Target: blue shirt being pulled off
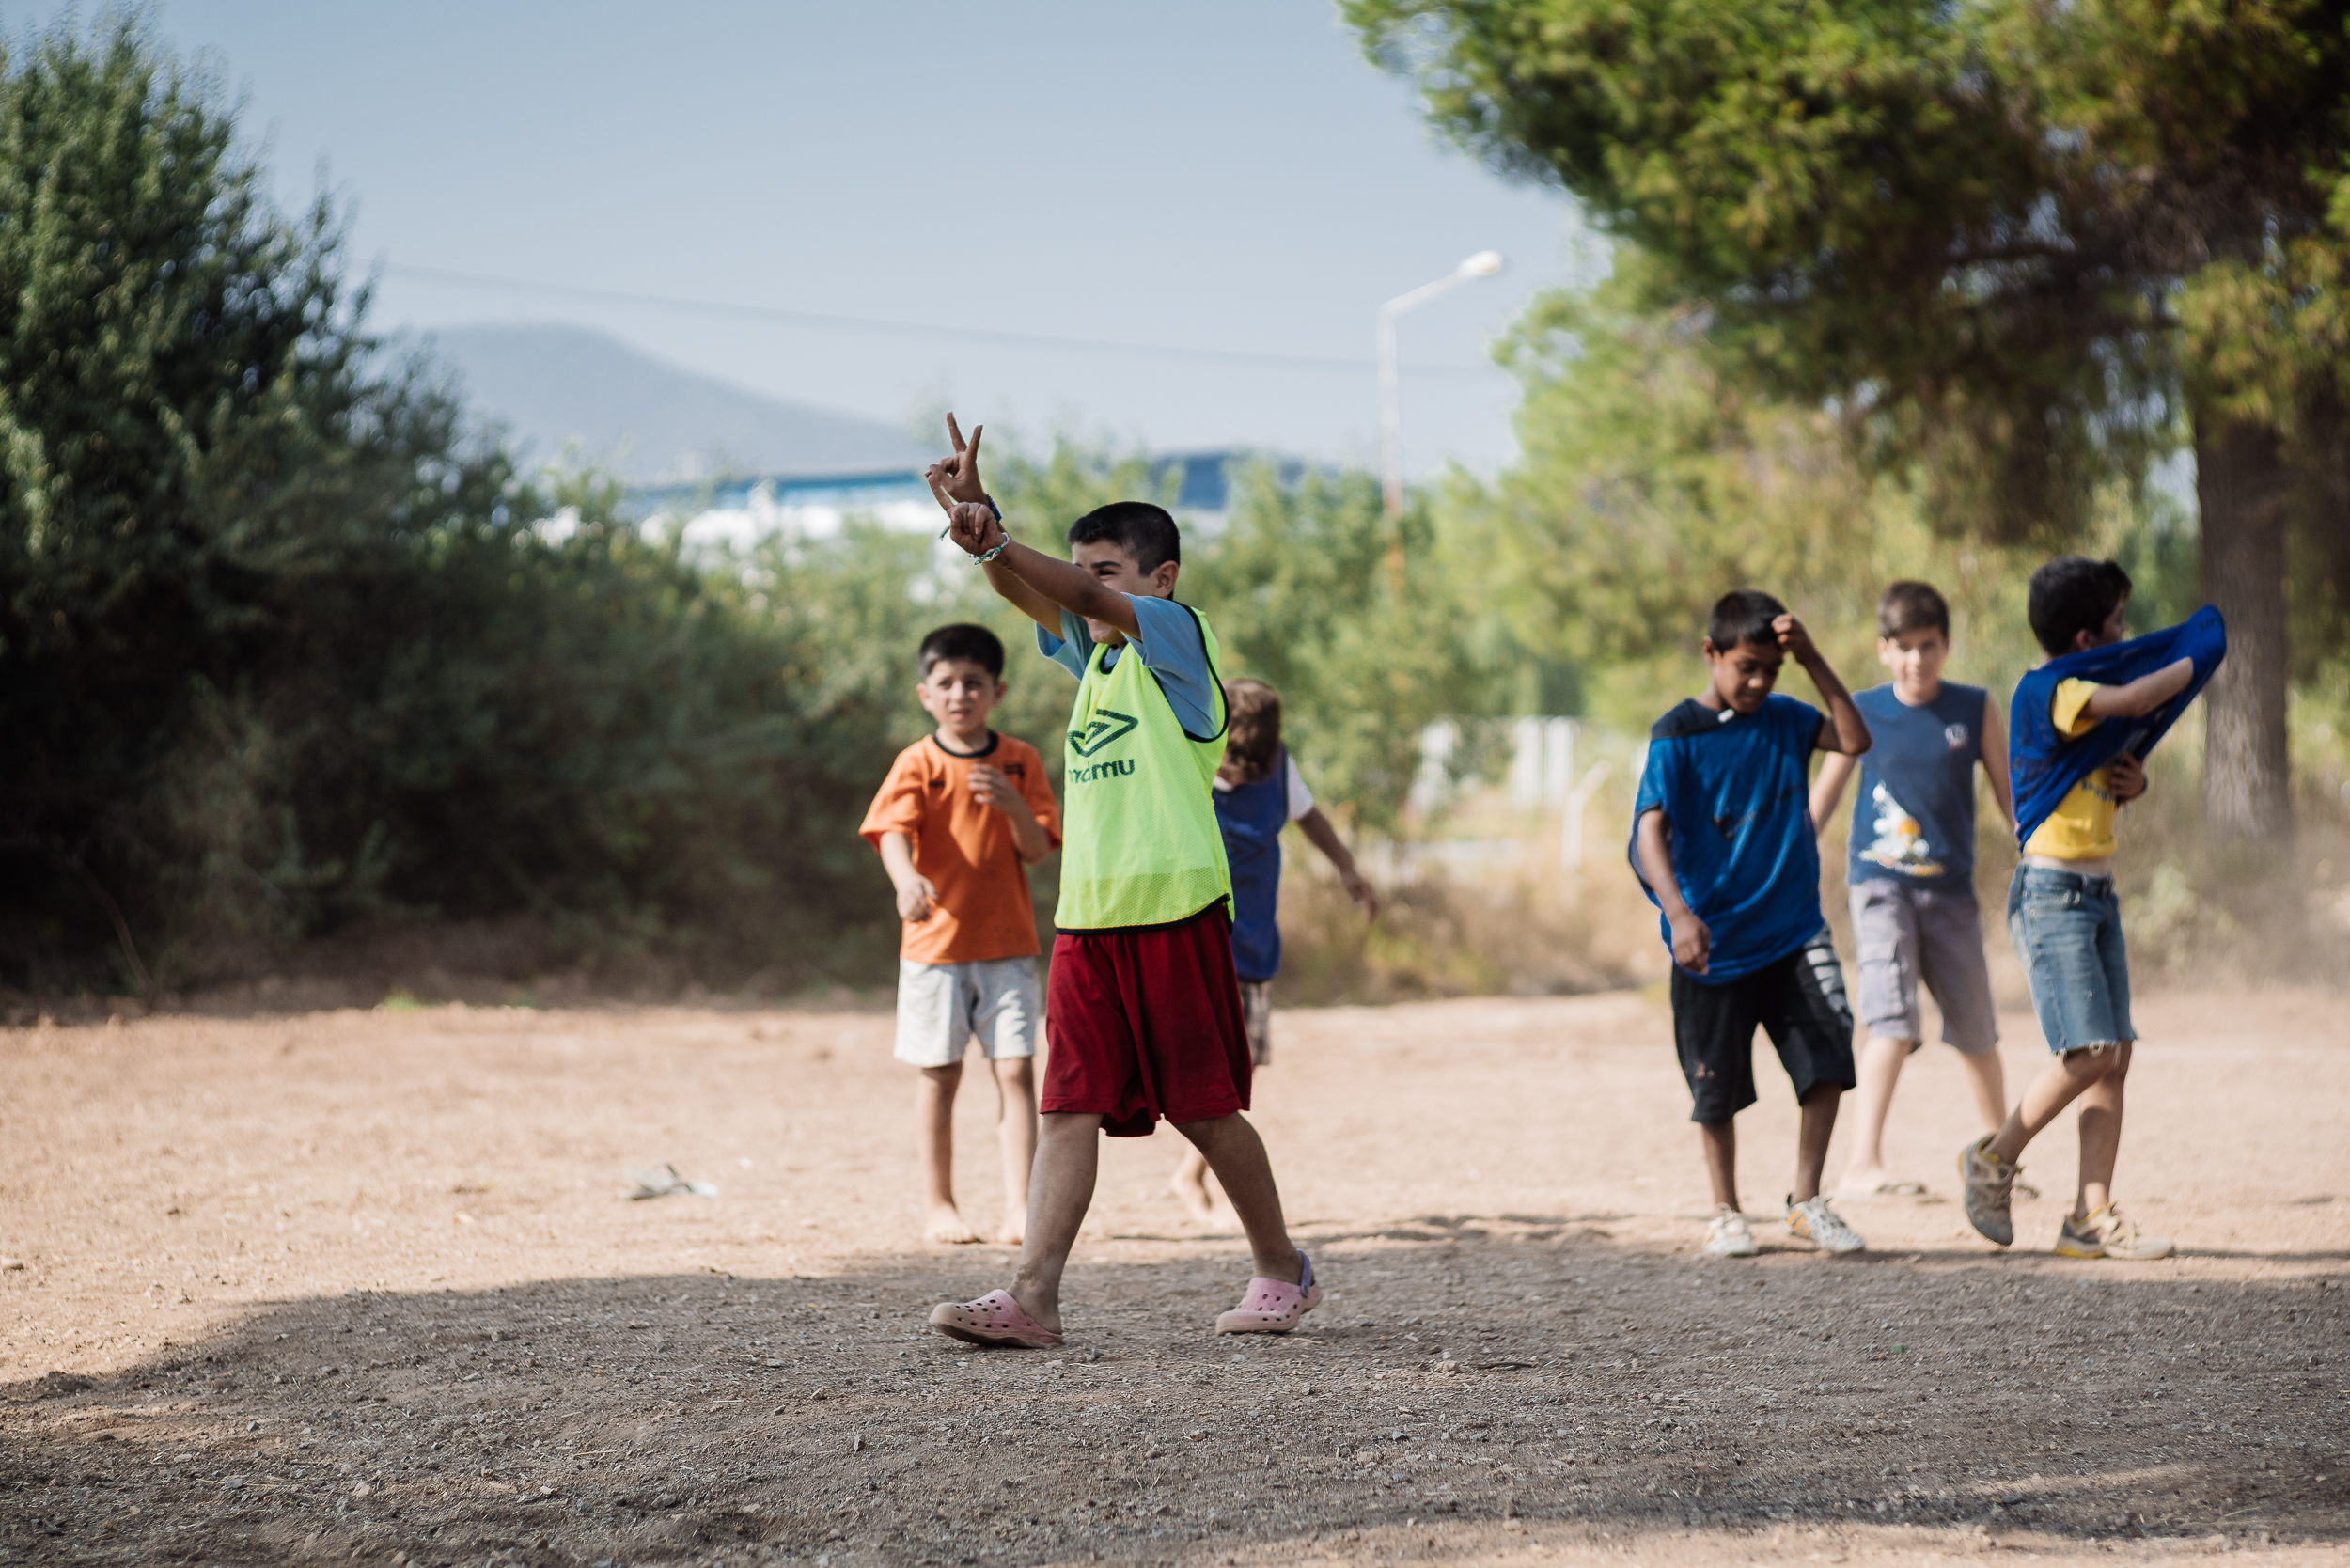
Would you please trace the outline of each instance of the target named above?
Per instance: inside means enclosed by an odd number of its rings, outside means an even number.
[[[1633,868],[1653,902],[1657,902],[1640,868],[1637,845],[1638,818],[1651,809],[1662,809],[1669,822],[1668,845],[1682,897],[1712,933],[1708,971],[1689,977],[1704,984],[1725,983],[1764,967],[1801,949],[1825,924],[1818,897],[1820,865],[1808,801],[1810,759],[1823,729],[1823,713],[1807,703],[1774,693],[1751,716],[1685,699],[1654,724],[1634,809]],[[1669,922],[1660,918],[1660,932],[1670,950]]]

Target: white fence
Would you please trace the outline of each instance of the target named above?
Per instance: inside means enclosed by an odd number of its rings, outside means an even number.
[[[1586,820],[1592,799],[1614,771],[1610,761],[1596,755],[1598,738],[1577,718],[1552,715],[1529,715],[1508,719],[1443,720],[1427,726],[1421,733],[1419,768],[1409,798],[1413,810],[1427,819],[1458,803],[1468,783],[1506,755],[1506,787],[1510,805],[1522,810],[1560,813],[1559,865],[1568,871],[1581,871],[1585,862]],[[1529,846],[1520,839],[1435,839],[1414,843],[1396,856],[1395,872],[1408,878],[1412,862],[1427,863],[1457,872],[1527,864]]]

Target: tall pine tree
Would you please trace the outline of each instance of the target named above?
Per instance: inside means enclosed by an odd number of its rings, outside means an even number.
[[[2300,588],[2304,625],[2328,620],[2350,597],[2342,412],[2350,384],[2350,7],[2283,0],[2080,0],[2065,5],[1981,0],[1341,0],[1374,58],[1419,84],[1436,125],[1506,171],[1555,182],[1635,251],[1624,257],[1638,294],[1654,307],[1700,306],[1731,358],[1774,392],[1833,404],[1876,461],[1917,476],[1936,523],[1995,540],[2060,542],[2075,532],[2099,483],[2138,477],[2186,429],[2197,458],[2205,591],[2227,613],[2234,650],[2209,695],[2208,815],[2222,831],[2262,839],[2286,832],[2291,817],[2285,731],[2289,580]]]

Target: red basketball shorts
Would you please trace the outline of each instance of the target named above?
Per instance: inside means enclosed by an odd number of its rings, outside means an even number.
[[[1248,1106],[1252,1068],[1225,905],[1220,902],[1173,926],[1057,935],[1050,966],[1046,1011],[1048,1052],[1039,1107],[1044,1113],[1099,1113],[1110,1137],[1147,1137],[1160,1119],[1180,1124],[1238,1113]]]

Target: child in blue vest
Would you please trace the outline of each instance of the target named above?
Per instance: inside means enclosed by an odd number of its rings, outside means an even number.
[[[1259,1072],[1270,1064],[1269,990],[1281,960],[1281,938],[1277,920],[1281,858],[1278,839],[1283,827],[1292,823],[1332,863],[1351,899],[1374,918],[1378,899],[1332,823],[1318,807],[1281,741],[1281,703],[1278,692],[1261,681],[1239,679],[1224,682],[1229,718],[1225,754],[1213,783],[1214,804],[1233,886],[1233,949],[1253,1066]],[[1188,1146],[1169,1185],[1195,1221],[1205,1223],[1215,1218],[1204,1155]]]
[[[1810,790],[1814,827],[1825,826],[1856,769],[1860,778],[1849,839],[1846,878],[1857,952],[1859,1020],[1867,1034],[1857,1065],[1856,1137],[1835,1194],[1841,1200],[1925,1192],[1921,1183],[1891,1180],[1882,1151],[1883,1129],[1904,1064],[1923,1042],[1919,993],[1921,980],[1941,1011],[1941,1040],[1959,1052],[1983,1129],[1996,1131],[2007,1110],[1996,1016],[1974,886],[1975,771],[1981,765],[2004,822],[2012,817],[2005,740],[1997,707],[1984,688],[1942,681],[1941,670],[1950,650],[1948,603],[1930,584],[1901,580],[1880,596],[1878,656],[1893,680],[1853,695],[1874,743],[1864,758],[1830,754]]]
[[[2225,635],[2217,611],[2207,606],[2178,627],[2124,642],[2123,615],[2132,583],[2120,564],[2068,555],[2047,561],[2030,579],[2028,607],[2030,626],[2049,659],[2020,681],[2011,705],[2012,761],[2021,854],[2006,904],[2012,942],[2024,964],[2050,1058],[1998,1130],[1960,1151],[1966,1216],[1979,1232],[2002,1247],[2013,1242],[2011,1199],[2023,1149],[2075,1100],[2080,1104],[2078,1186],[2053,1251],[2061,1256],[2137,1261],[2170,1257],[2172,1242],[2145,1235],[2111,1199],[2127,1078],[2136,1042],[2126,952],[2113,875],[2116,809],[2146,791],[2143,759],[2225,657]]]

